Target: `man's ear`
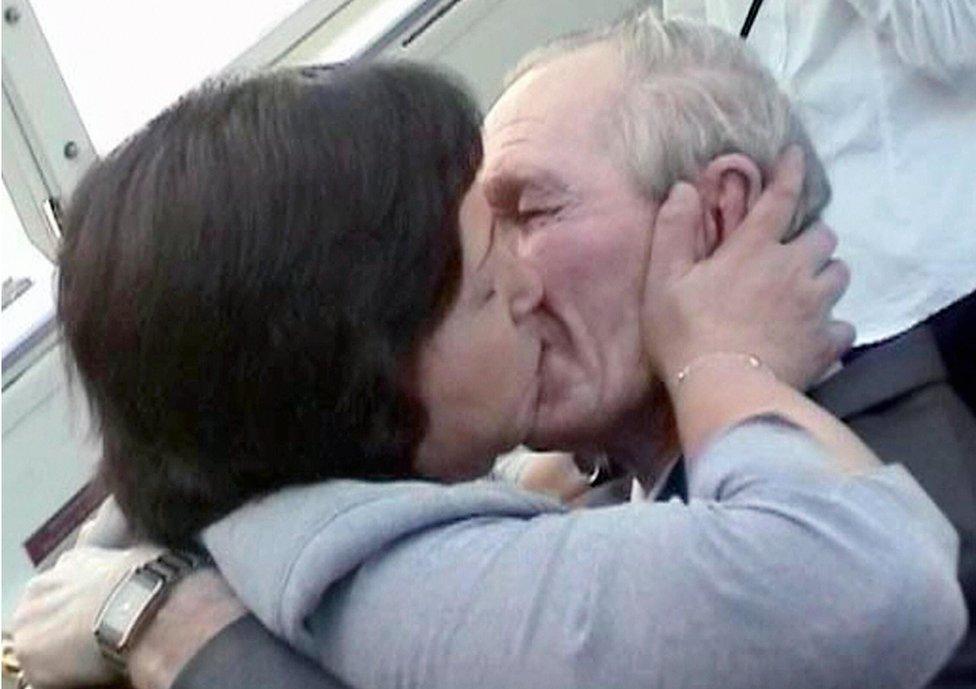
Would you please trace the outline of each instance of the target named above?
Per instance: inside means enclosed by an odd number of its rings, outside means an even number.
[[[762,174],[754,161],[744,154],[734,153],[719,156],[713,159],[699,176],[697,186],[701,195],[705,217],[702,256],[711,255],[720,244],[736,230],[760,196],[762,189]]]

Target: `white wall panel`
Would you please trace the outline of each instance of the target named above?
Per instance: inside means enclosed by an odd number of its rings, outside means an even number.
[[[34,570],[21,544],[83,486],[91,476],[97,457],[97,445],[90,440],[86,404],[72,397],[67,384],[60,346],[51,349],[28,370],[3,391],[2,406],[3,425],[2,484],[2,623],[6,630],[22,587]]]

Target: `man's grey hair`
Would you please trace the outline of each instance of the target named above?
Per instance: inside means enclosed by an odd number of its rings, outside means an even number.
[[[765,186],[778,155],[790,144],[799,144],[805,153],[806,175],[799,208],[787,238],[818,218],[831,196],[826,174],[793,105],[742,40],[716,28],[681,20],[662,21],[650,10],[610,26],[558,39],[526,55],[506,80],[506,88],[527,73],[562,56],[602,42],[620,49],[626,77],[621,96],[608,110],[610,144],[623,161],[642,194],[659,201],[665,197],[673,184],[679,180],[694,181],[709,161],[722,154],[742,153],[758,164]]]

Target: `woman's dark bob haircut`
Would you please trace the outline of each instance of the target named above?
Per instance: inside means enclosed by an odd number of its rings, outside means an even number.
[[[454,299],[460,279],[459,205],[481,162],[480,117],[470,98],[448,79],[418,65],[373,63],[336,67],[310,67],[206,85],[183,98],[87,173],[68,209],[60,261],[59,318],[104,443],[102,473],[126,515],[140,533],[168,545],[186,544],[197,531],[253,497],[287,485],[341,477],[386,479],[411,476],[411,458],[424,431],[425,413],[411,392],[411,370],[418,347]]]

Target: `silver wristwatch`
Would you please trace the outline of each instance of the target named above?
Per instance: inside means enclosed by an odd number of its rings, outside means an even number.
[[[126,672],[126,659],[133,642],[161,605],[175,584],[193,570],[210,563],[209,558],[189,552],[166,551],[154,559],[131,570],[117,583],[97,614],[93,628],[95,639],[103,655],[122,672]]]

